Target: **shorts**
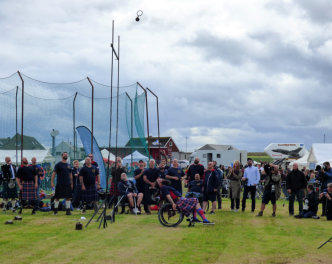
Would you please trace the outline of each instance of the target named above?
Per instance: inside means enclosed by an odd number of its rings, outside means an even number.
[[[276,204],[276,194],[271,192],[272,191],[264,191],[262,201],[262,203],[267,204],[271,201],[271,202],[273,205]]]
[[[216,201],[216,192],[212,192],[214,193],[203,193],[203,201],[209,201],[213,202]]]

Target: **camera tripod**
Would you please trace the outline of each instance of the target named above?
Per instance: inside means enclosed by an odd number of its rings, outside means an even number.
[[[330,237],[330,238],[318,247],[319,250],[321,248],[329,242],[332,242],[332,237]]]

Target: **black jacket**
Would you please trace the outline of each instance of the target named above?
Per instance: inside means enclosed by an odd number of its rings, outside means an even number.
[[[4,181],[9,181],[12,177],[12,173],[10,167],[10,165],[6,164],[5,164],[1,166],[2,176]],[[16,166],[14,165],[12,165],[14,173],[14,179],[16,176]]]
[[[286,183],[287,189],[291,189],[291,191],[297,191],[303,189],[305,189],[307,185],[307,182],[304,173],[299,170],[292,170],[288,175],[286,178]]]
[[[118,190],[121,196],[122,195],[126,195],[130,193],[138,193],[137,189],[135,185],[131,180],[123,181],[121,180],[118,184]]]
[[[214,170],[208,170],[205,172],[204,183],[204,192],[207,193],[213,193],[214,191],[215,188],[216,190],[219,186],[219,180]]]
[[[308,203],[308,211],[314,212],[316,214],[318,210],[318,205],[317,196],[315,192],[313,191],[307,195],[305,199],[305,203],[307,199]]]

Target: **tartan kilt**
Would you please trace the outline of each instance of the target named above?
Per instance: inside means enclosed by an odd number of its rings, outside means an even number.
[[[110,196],[119,196],[119,191],[118,193],[117,185],[113,182],[112,182],[110,187],[110,191],[109,192]]]
[[[3,182],[3,199],[11,199],[18,198],[17,184],[15,182],[15,187],[11,189],[11,188],[8,187],[8,182]]]
[[[36,190],[34,181],[26,181],[28,182],[23,182],[22,187],[23,185],[23,188],[20,193],[20,196],[21,200],[28,201],[32,201],[37,200],[37,190]]]
[[[71,199],[72,197],[72,189],[70,185],[57,185],[55,189],[55,193],[54,198],[56,199],[60,199],[64,198],[65,199]]]
[[[85,191],[82,191],[82,199],[83,201],[88,203],[97,201],[99,200],[99,196],[97,192],[96,186],[94,185],[90,186],[86,186],[85,185],[86,189]]]
[[[185,198],[181,197],[176,203],[176,204],[178,208],[185,216],[189,216],[192,213],[196,206],[198,202],[198,199],[196,198]]]

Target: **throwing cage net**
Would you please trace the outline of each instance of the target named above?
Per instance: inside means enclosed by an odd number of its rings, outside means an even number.
[[[50,173],[54,163],[60,160],[62,151],[68,152],[71,162],[75,159],[82,161],[86,155],[75,130],[79,126],[86,126],[93,134],[102,152],[104,160],[107,163],[108,154],[110,150],[111,161],[115,161],[113,156],[128,157],[135,151],[149,158],[147,139],[146,118],[146,94],[135,84],[119,88],[119,94],[117,98],[117,88],[113,87],[112,100],[110,94],[111,87],[87,78],[74,83],[47,83],[33,79],[23,74],[16,73],[6,78],[0,78],[0,163],[4,162],[4,156],[10,156],[13,162],[20,163],[21,155],[30,159],[35,156],[39,164],[41,163],[46,172],[46,177]],[[22,153],[20,152],[22,140]],[[132,163],[127,166],[132,167]]]

